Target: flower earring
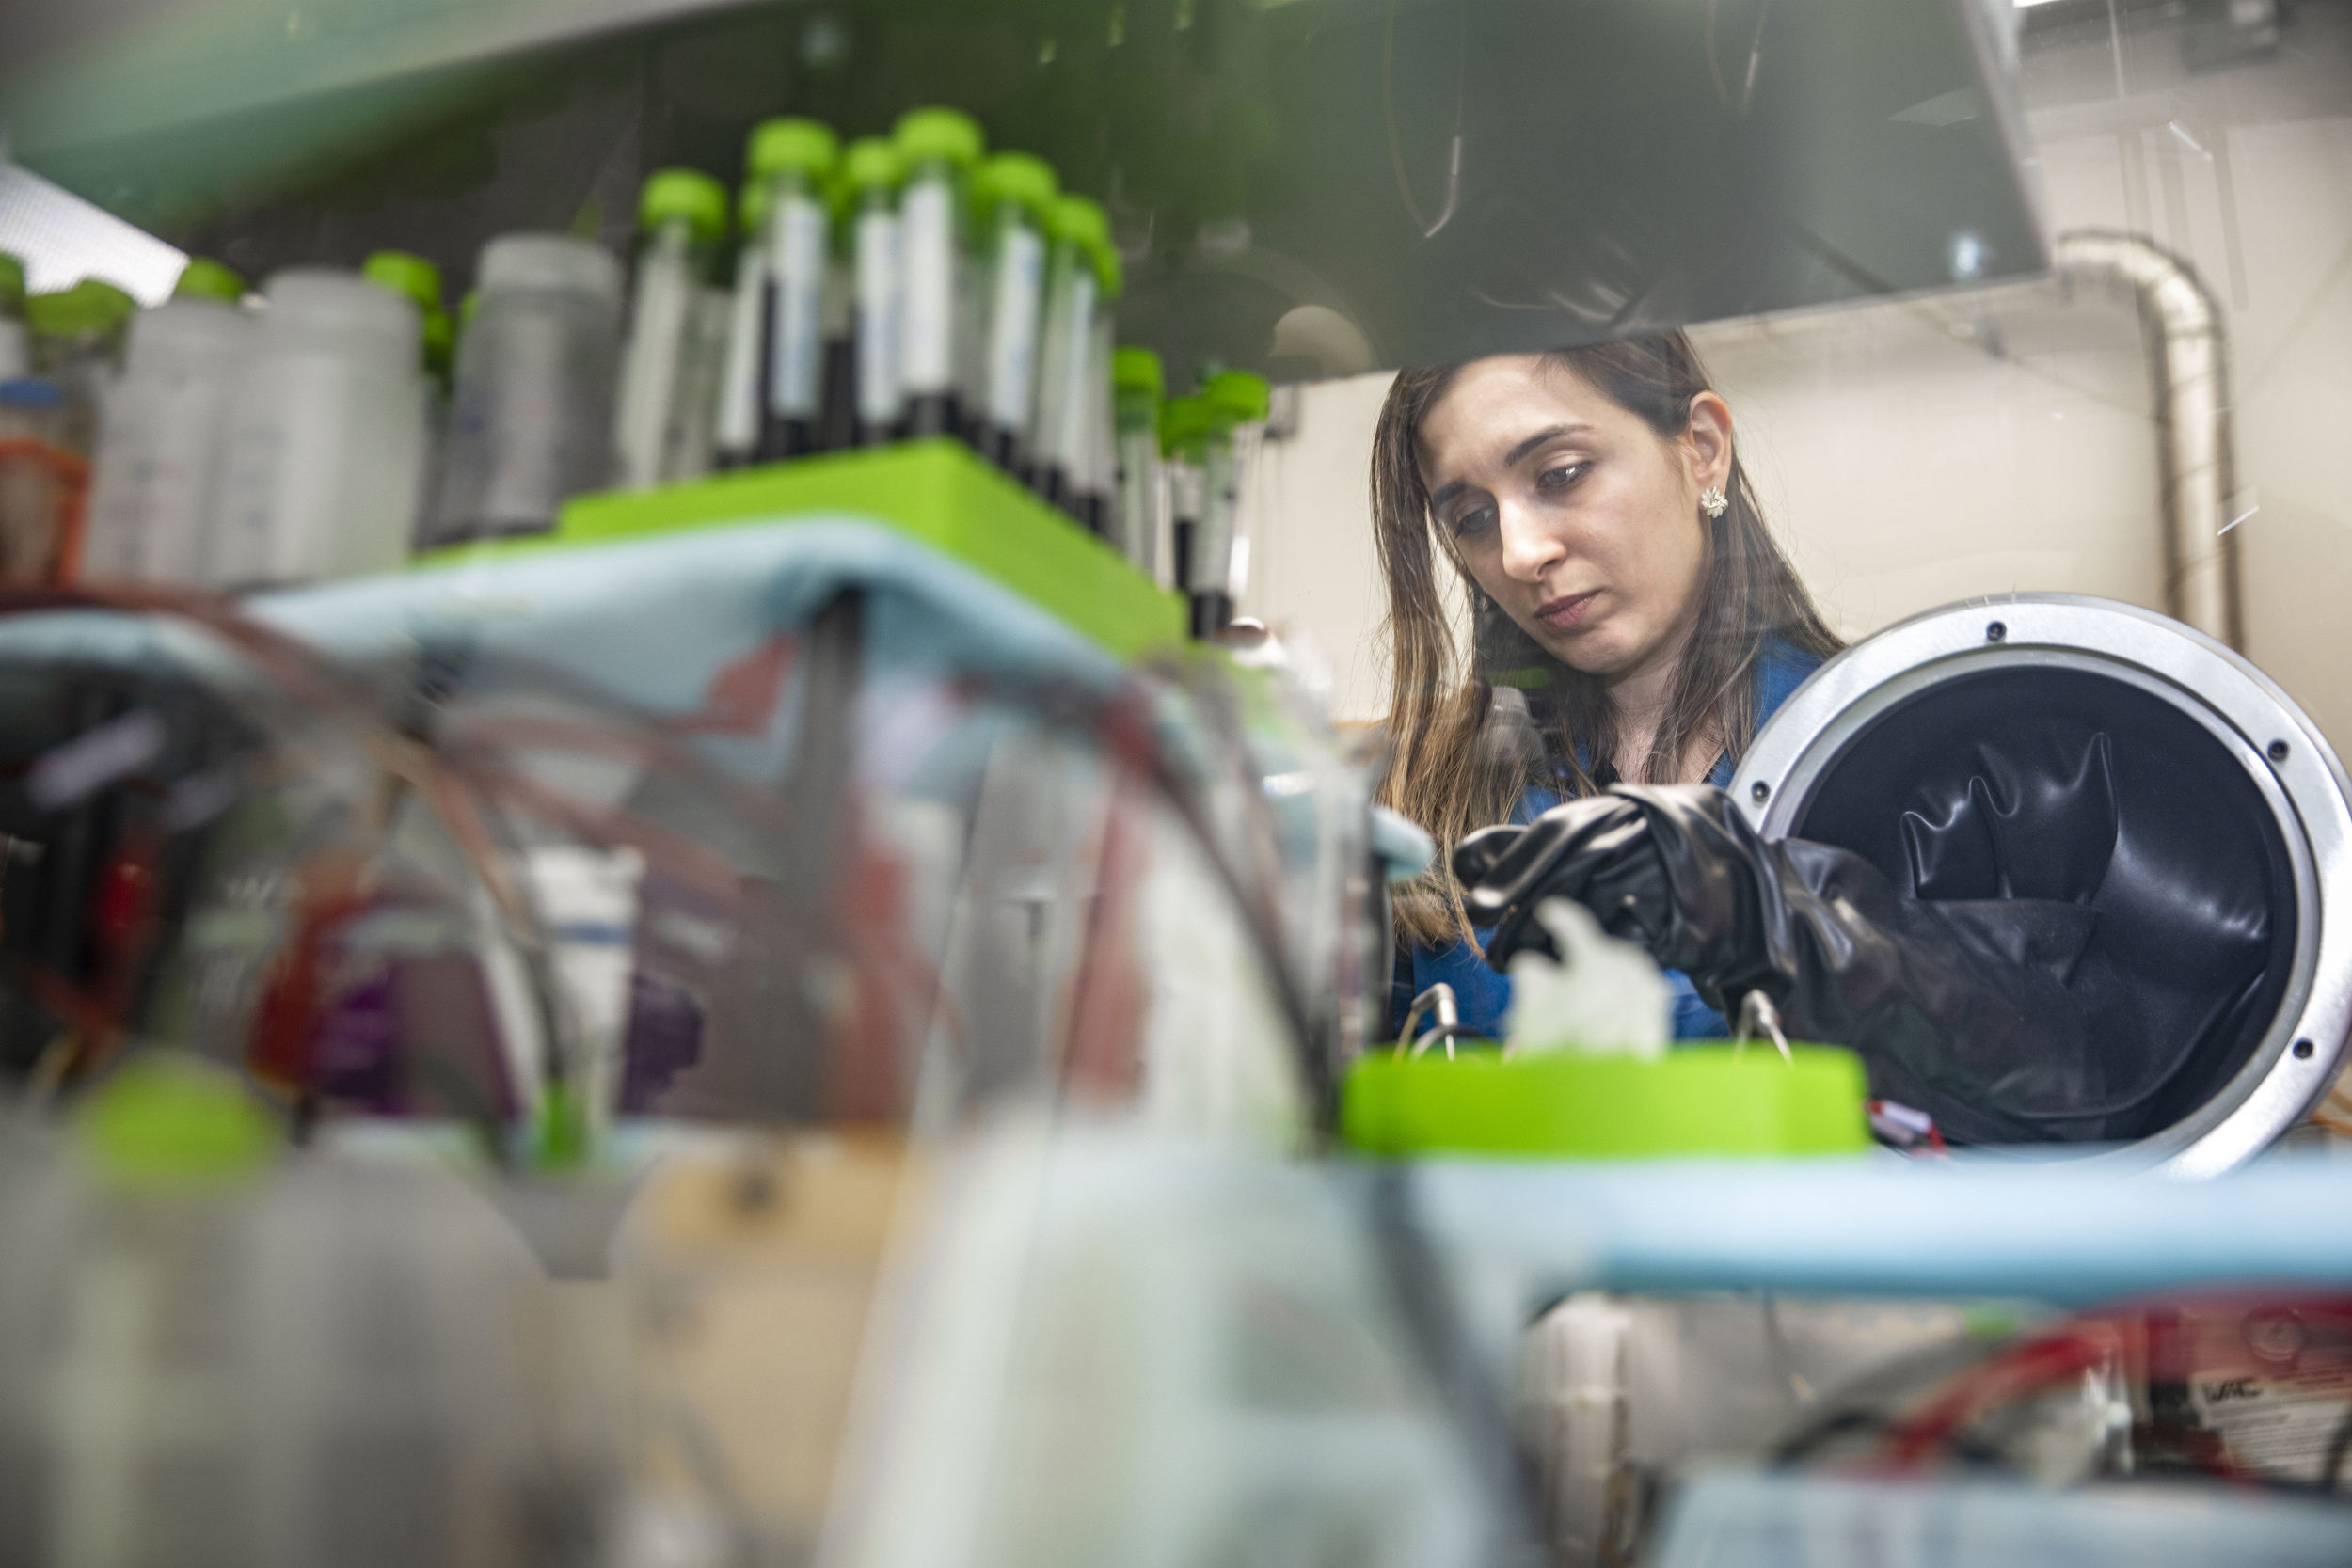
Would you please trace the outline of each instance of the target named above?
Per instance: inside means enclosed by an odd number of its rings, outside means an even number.
[[[1722,488],[1710,487],[1702,491],[1700,501],[1701,508],[1710,519],[1720,518],[1728,506],[1728,499]]]

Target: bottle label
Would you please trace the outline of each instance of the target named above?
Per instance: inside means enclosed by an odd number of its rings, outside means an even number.
[[[860,214],[855,226],[856,367],[858,418],[868,426],[894,423],[900,413],[898,319],[899,313],[898,219],[886,210]]]
[[[795,194],[781,198],[771,219],[770,285],[773,294],[768,403],[771,414],[791,419],[814,419],[819,410],[821,330],[827,222],[823,206],[805,196]]]
[[[1008,224],[999,230],[994,258],[983,396],[984,407],[991,422],[1002,429],[1025,433],[1028,430],[1033,388],[1044,246],[1041,236],[1024,224]]]
[[[902,390],[908,398],[944,394],[955,389],[955,298],[956,293],[954,187],[950,181],[930,179],[908,185],[901,199],[900,224]]]

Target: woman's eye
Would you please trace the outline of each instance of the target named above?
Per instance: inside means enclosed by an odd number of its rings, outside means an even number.
[[[1577,461],[1559,465],[1545,469],[1538,476],[1538,489],[1552,491],[1564,489],[1575,483],[1591,467],[1588,461]]]
[[[1479,532],[1493,523],[1496,514],[1493,508],[1477,508],[1457,515],[1452,525],[1454,536],[1461,537]]]

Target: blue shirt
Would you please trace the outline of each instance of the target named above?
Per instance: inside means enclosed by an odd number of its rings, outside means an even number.
[[[1457,942],[1441,948],[1413,947],[1408,980],[1400,958],[1391,994],[1391,1025],[1399,1029],[1411,999],[1439,981],[1449,985],[1456,996],[1462,1023],[1471,1033],[1499,1038],[1511,992],[1509,977],[1494,970],[1470,943]],[[1821,656],[1801,653],[1775,638],[1767,641],[1756,661],[1756,714],[1760,726],[1823,661]],[[1724,1017],[1702,1001],[1690,978],[1678,971],[1666,971],[1673,1000],[1673,1035],[1676,1039],[1722,1038],[1730,1033]],[[1521,796],[1511,816],[1514,823],[1527,823],[1562,800],[1560,793],[1534,786]],[[1731,757],[1724,755],[1707,779],[1717,787],[1728,786],[1735,768]],[[1491,929],[1475,929],[1482,945],[1491,936]]]

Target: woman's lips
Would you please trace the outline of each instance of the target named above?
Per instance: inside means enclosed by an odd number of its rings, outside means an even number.
[[[1552,600],[1536,609],[1536,618],[1557,630],[1569,630],[1584,619],[1600,591],[1595,590]]]

